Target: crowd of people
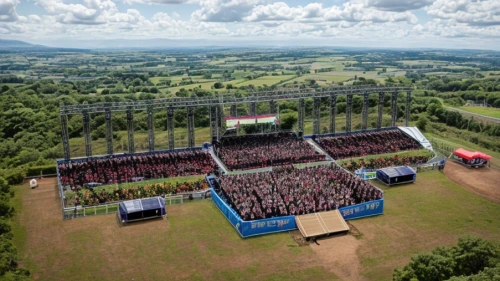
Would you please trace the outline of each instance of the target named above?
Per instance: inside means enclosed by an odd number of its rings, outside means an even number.
[[[316,140],[321,147],[332,157],[335,159],[340,159],[387,153],[409,150],[421,149],[420,144],[414,139],[408,136],[401,131],[396,129],[392,130],[375,132],[366,132],[349,135],[329,137],[323,137]]]
[[[355,177],[336,165],[330,165],[298,169],[290,165],[273,168],[273,171],[259,173],[232,175],[222,175],[214,182],[216,191],[240,216],[244,221],[291,215],[299,215],[336,209],[343,207],[379,199],[383,197],[382,191],[362,180]]]
[[[428,155],[408,156],[402,156],[394,155],[396,156],[390,157],[371,158],[367,160],[361,159],[352,161],[348,161],[342,164],[344,168],[352,172],[361,168],[370,169],[380,169],[388,167],[403,166],[411,166],[416,165],[423,164],[429,161],[432,156]]]
[[[164,183],[158,183],[141,185],[123,188],[118,187],[111,191],[104,189],[99,190],[95,189],[82,189],[77,192],[75,198],[66,203],[68,206],[72,206],[83,205],[83,206],[96,205],[124,200],[128,200],[145,198],[159,196],[167,196],[192,192],[195,191],[209,190],[209,186],[205,179],[201,179],[196,181],[190,182]]]
[[[209,153],[198,150],[183,150],[185,151],[165,152],[147,153],[131,155],[121,155],[104,158],[92,158],[85,161],[72,160],[58,165],[61,182],[63,186],[73,189],[80,189],[87,183],[92,183],[111,184],[136,181],[138,178],[143,179],[168,178],[181,176],[196,175],[210,173],[217,169],[217,165]]]
[[[325,160],[325,155],[316,152],[314,148],[303,139],[297,137],[295,134],[282,132],[273,134],[239,136],[223,138],[218,142],[214,144],[214,149],[217,155],[229,170],[250,169],[289,164],[321,161]]]

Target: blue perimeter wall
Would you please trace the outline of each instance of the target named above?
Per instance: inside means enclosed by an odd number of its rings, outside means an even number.
[[[211,187],[212,200],[222,213],[234,227],[241,237],[245,238],[253,236],[293,230],[297,229],[295,220],[295,216],[287,216],[251,221],[243,221],[235,210],[234,210],[221,199],[208,179],[215,178],[214,176],[207,176],[206,178]],[[383,214],[384,199],[377,200],[351,206],[338,208],[344,219],[348,220]]]

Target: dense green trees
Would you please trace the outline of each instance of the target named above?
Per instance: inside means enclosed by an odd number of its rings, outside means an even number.
[[[401,269],[395,269],[393,275],[394,281],[411,281],[416,280],[420,281],[467,280],[498,280],[496,279],[489,279],[488,276],[494,275],[500,271],[500,250],[499,246],[480,238],[467,236],[459,239],[457,246],[451,247],[438,247],[430,253],[419,254],[411,258],[411,262]]]
[[[8,183],[4,178],[0,177],[0,280],[27,280],[29,275],[29,271],[19,268],[17,264],[17,251],[11,240],[12,236],[11,229],[9,221],[14,213],[14,209],[10,206],[9,201],[13,194]]]

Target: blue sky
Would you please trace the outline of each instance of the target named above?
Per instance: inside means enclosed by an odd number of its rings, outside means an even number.
[[[417,48],[421,47],[500,49],[500,0],[306,0],[147,0],[0,0],[0,38],[23,40],[35,43],[69,47],[92,46],[92,42],[121,39],[201,39],[219,44],[239,44],[243,46],[249,42],[261,42],[270,46],[275,42],[286,42],[292,45],[310,45]]]

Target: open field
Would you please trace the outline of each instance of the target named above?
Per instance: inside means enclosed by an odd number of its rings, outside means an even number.
[[[494,157],[490,161],[494,166],[500,167],[500,153],[486,149],[475,144],[461,140],[448,138],[445,139],[441,137],[431,133],[423,133],[429,141],[434,141],[440,144],[444,144],[451,147],[455,149],[462,148],[472,151],[480,151],[492,156]]]
[[[500,108],[479,107],[477,107],[467,106],[463,106],[459,109],[466,111],[479,114],[496,118],[500,118]]]
[[[265,85],[270,86],[277,84],[284,80],[292,78],[295,75],[281,75],[277,76],[266,76],[260,77],[256,79],[245,81],[241,83],[234,85],[238,87],[252,85],[256,87]]]
[[[500,241],[500,205],[488,201],[453,183],[441,171],[418,173],[417,183],[389,188],[379,185],[385,192],[385,215],[352,221],[350,222],[363,234],[357,239],[349,235],[319,240],[319,245],[298,246],[287,232],[242,240],[211,201],[199,201],[168,207],[169,220],[155,220],[120,227],[113,215],[97,216],[67,221],[61,221],[60,201],[57,196],[54,178],[41,181],[39,189],[31,190],[25,185],[17,188],[13,206],[18,210],[14,226],[15,243],[18,247],[22,266],[29,268],[35,280],[219,280],[390,280],[394,267],[399,267],[409,261],[411,255],[432,249],[437,246],[453,245],[460,236],[471,234],[495,241]]]

